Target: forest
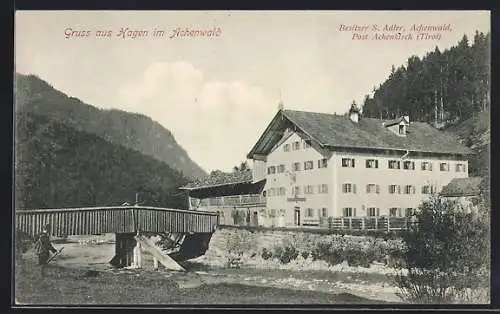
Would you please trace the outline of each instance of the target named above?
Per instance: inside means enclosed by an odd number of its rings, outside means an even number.
[[[440,51],[438,47],[421,58],[414,56],[409,57],[406,65],[393,66],[388,79],[377,87],[373,88],[372,95],[366,95],[363,105],[363,116],[382,119],[392,119],[408,113],[413,121],[429,122],[439,127],[444,127],[458,123],[489,109],[490,105],[490,45],[491,35],[476,31],[472,42],[466,35],[453,47]]]
[[[23,111],[16,114],[15,169],[15,201],[16,209],[55,208],[98,206],[118,206],[126,202],[132,205],[138,192],[140,205],[176,208],[187,208],[186,197],[178,188],[189,181],[180,172],[173,169],[165,163],[136,151],[108,142],[93,134],[80,131],[45,116]]]

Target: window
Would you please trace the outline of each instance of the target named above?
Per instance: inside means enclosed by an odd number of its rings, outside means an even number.
[[[276,196],[276,189],[274,188],[270,188],[269,190],[268,188],[267,196],[269,197]]]
[[[404,194],[415,194],[416,190],[415,191],[415,186],[410,185],[406,185],[404,190]]]
[[[440,171],[449,171],[449,164],[447,163],[440,163]]]
[[[304,162],[304,170],[309,170],[313,169],[313,161],[308,161]]]
[[[403,168],[406,170],[415,170],[415,163],[412,161],[405,161],[403,164]]]
[[[457,163],[456,166],[456,172],[466,172],[466,171],[465,168],[466,170],[465,164],[463,164]]]
[[[285,144],[284,147],[284,151],[286,152],[290,152],[290,144]]]
[[[399,125],[399,134],[401,135],[405,135],[405,125]]]
[[[318,168],[327,168],[327,159],[325,158],[318,160]]]
[[[327,208],[322,208],[321,211],[321,216],[323,217],[327,217]]]
[[[314,215],[314,210],[311,208],[307,208],[307,217],[313,217]]]
[[[299,150],[300,148],[300,142],[298,141],[297,141],[293,142],[293,144],[292,149],[295,150]]]
[[[280,187],[279,190],[279,195],[282,196],[286,195],[286,189],[284,187]]]
[[[270,217],[276,217],[276,209],[271,209],[270,212]]]
[[[413,208],[406,208],[405,211],[405,217],[409,217],[415,215],[415,209]]]
[[[394,160],[389,160],[388,163],[388,168],[391,169],[400,169],[400,161]]]
[[[323,194],[324,194],[328,193],[328,185],[326,184],[322,184],[318,186],[318,193]]]
[[[300,187],[298,186],[296,186],[292,188],[292,191],[293,195],[299,195],[300,193]]]
[[[309,143],[306,141],[304,141],[303,144],[303,149],[306,149],[311,147],[310,143]]]
[[[398,185],[389,185],[389,193],[392,194],[400,194],[401,190],[400,192],[400,186]]]
[[[356,191],[356,184],[347,183],[342,185],[343,189],[343,193],[354,193],[355,195]]]
[[[379,216],[379,208],[370,207],[367,211],[367,215],[371,217],[378,216]]]
[[[343,216],[346,217],[351,217],[356,216],[355,211],[356,213],[356,209],[355,208],[347,207],[348,208],[343,208]]]
[[[390,216],[393,217],[401,217],[402,215],[401,208],[390,208],[389,213]]]
[[[276,172],[276,167],[274,166],[270,166],[269,168],[268,166],[268,170],[267,173],[270,174],[275,174]]]
[[[378,160],[371,159],[367,159],[366,162],[366,168],[378,168]]]
[[[285,165],[281,164],[282,165],[278,165],[278,173],[283,173],[285,170]]]
[[[434,193],[434,187],[431,185],[424,185],[426,186],[422,186],[422,194],[430,194]]]
[[[366,191],[368,194],[375,193],[379,194],[380,193],[379,186],[375,184],[368,184],[367,187]]]
[[[432,171],[432,163],[430,162],[422,162],[421,167],[422,170],[431,171]]]
[[[354,159],[348,158],[342,158],[342,167],[350,167],[354,168],[355,167],[355,163]]]
[[[301,166],[302,165],[298,162],[294,162],[296,163],[293,163],[293,171],[300,171],[301,169],[300,165]]]
[[[304,187],[304,193],[307,194],[313,194],[313,185],[308,185]]]

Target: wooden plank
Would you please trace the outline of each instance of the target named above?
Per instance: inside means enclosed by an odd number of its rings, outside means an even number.
[[[147,251],[153,255],[156,259],[159,262],[166,268],[170,270],[179,271],[185,271],[185,269],[181,266],[169,256],[165,254],[158,248],[153,244],[151,240],[143,236],[136,236],[136,240],[141,244],[143,250]]]

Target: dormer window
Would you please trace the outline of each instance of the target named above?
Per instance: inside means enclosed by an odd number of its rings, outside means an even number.
[[[406,136],[409,124],[409,117],[401,117],[396,119],[384,122],[384,126],[389,130],[395,134],[399,136]]]
[[[404,124],[400,124],[399,127],[399,133],[400,135],[404,135],[406,134],[405,130],[406,132],[406,126]]]

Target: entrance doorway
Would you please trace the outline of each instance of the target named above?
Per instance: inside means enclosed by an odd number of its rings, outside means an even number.
[[[294,222],[296,226],[300,226],[301,222],[300,221],[300,209],[299,207],[295,207],[294,210]]]

